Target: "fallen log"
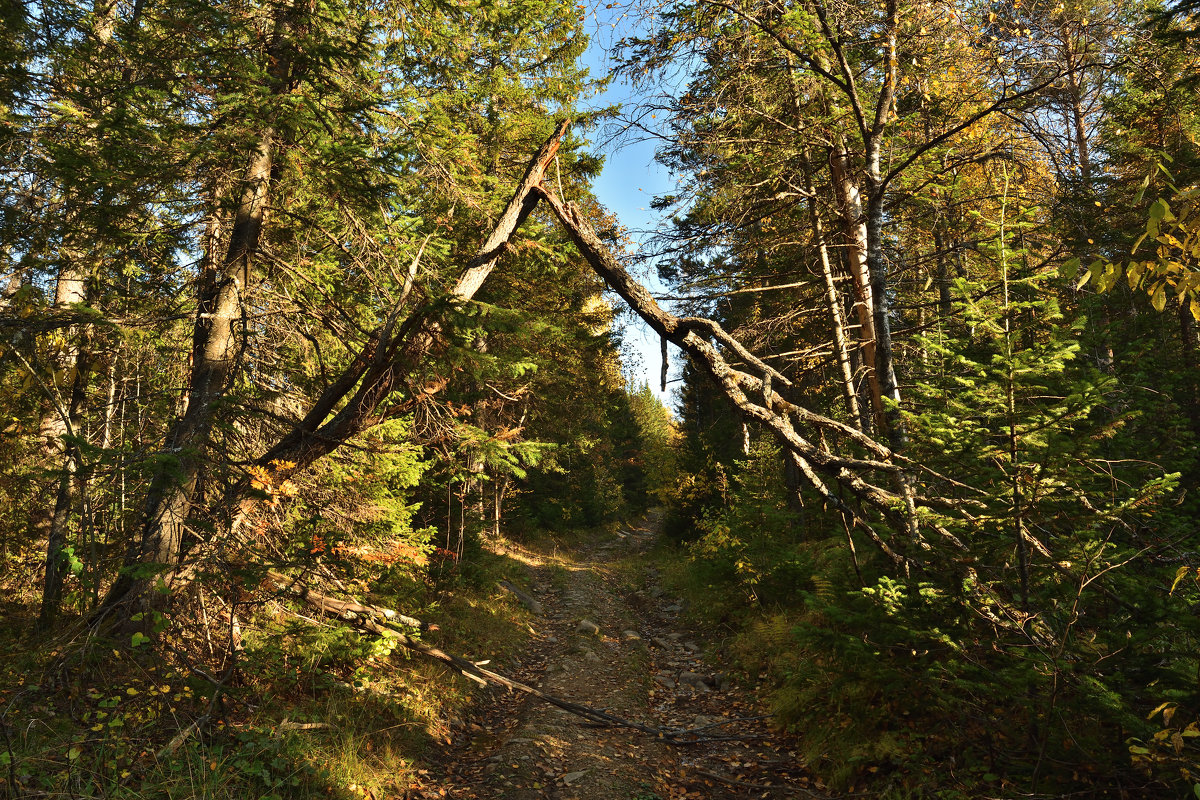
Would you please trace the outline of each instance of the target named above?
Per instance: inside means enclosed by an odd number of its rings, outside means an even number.
[[[508,580],[499,580],[498,586],[512,595],[528,609],[533,613],[540,616],[544,614],[544,609],[541,602],[521,590]]]
[[[721,736],[713,737],[699,736],[696,732],[711,727],[680,729],[667,729],[626,719],[602,710],[555,696],[427,644],[376,618],[384,615],[356,612],[349,620],[343,616],[347,607],[379,609],[353,600],[340,600],[300,585],[297,580],[272,572],[272,579],[285,585],[291,594],[326,615],[340,618],[374,634],[390,638],[405,648],[446,665],[473,681],[497,685],[532,696],[600,726],[627,728],[648,734],[666,743],[676,745],[690,745],[707,742],[728,741],[735,737]]]
[[[420,620],[388,608],[362,603],[356,600],[348,600],[332,597],[316,591],[300,584],[297,579],[291,578],[275,571],[270,571],[267,576],[277,587],[293,593],[312,606],[327,614],[345,619],[349,615],[364,615],[381,617],[389,622],[397,622],[406,626],[420,630],[437,630],[436,626],[430,625]]]

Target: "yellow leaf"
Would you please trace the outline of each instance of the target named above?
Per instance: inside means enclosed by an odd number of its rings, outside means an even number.
[[[1158,706],[1151,712],[1147,715],[1146,719],[1151,719],[1166,708],[1171,705],[1171,701],[1167,701],[1162,703]]]
[[[1151,297],[1151,302],[1156,311],[1161,312],[1165,309],[1166,300],[1165,283],[1159,283]]]
[[[1172,594],[1179,584],[1186,576],[1190,568],[1186,565],[1178,568],[1176,575],[1171,587],[1169,594]],[[1156,713],[1165,705],[1165,703],[1152,713]]]

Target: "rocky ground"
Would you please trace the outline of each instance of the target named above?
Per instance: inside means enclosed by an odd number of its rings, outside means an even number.
[[[747,690],[740,688],[706,658],[704,636],[686,626],[680,601],[665,594],[654,568],[636,558],[653,544],[658,521],[653,515],[639,524],[596,538],[568,554],[510,550],[508,554],[528,565],[528,605],[538,612],[533,645],[518,658],[492,668],[565,700],[587,705],[666,733],[662,736],[622,727],[603,727],[524,694],[489,688],[471,719],[456,721],[452,746],[436,754],[410,797],[501,798],[508,800],[673,800],[677,798],[826,797],[820,785],[806,774],[786,736],[773,730]]]

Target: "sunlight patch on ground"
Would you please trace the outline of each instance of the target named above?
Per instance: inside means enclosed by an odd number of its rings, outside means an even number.
[[[489,549],[496,554],[509,558],[532,567],[540,567],[545,565],[546,561],[544,557],[520,547],[510,542],[498,541],[490,543]]]

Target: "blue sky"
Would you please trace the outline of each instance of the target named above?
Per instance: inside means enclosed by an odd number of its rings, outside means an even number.
[[[611,140],[606,130],[592,133],[593,151],[606,157],[603,171],[593,186],[596,196],[621,222],[631,233],[635,241],[644,241],[661,221],[663,216],[649,207],[654,196],[670,192],[674,186],[671,175],[654,160],[656,143],[632,136]],[[609,9],[606,3],[596,2],[585,9],[587,31],[591,38],[584,61],[593,76],[604,76],[612,71],[611,50],[619,40],[643,28],[644,12],[637,10],[640,3],[616,2]],[[665,396],[660,392],[661,346],[658,338],[636,317],[627,313],[621,317],[626,327],[626,373],[634,382],[646,381],[669,407],[672,385]],[[628,106],[636,105],[641,98],[629,82],[613,80],[604,94],[582,102],[585,108],[599,108],[619,103]],[[651,271],[644,269],[636,273],[657,295],[665,289]],[[677,375],[680,353],[672,347],[672,378]]]

